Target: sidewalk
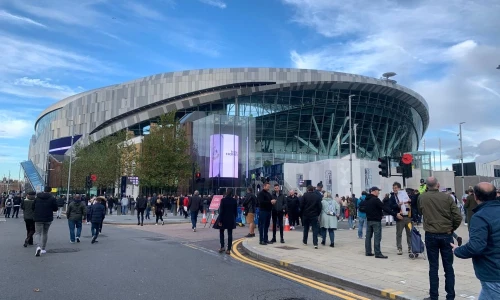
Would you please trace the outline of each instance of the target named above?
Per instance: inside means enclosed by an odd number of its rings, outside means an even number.
[[[312,233],[309,234],[308,246],[302,245],[302,231],[295,231],[285,232],[285,237],[286,244],[275,244],[264,246],[259,245],[258,237],[245,240],[242,244],[246,251],[253,257],[275,264],[287,267],[302,274],[311,276],[323,280],[341,284],[371,294],[380,295],[394,299],[422,299],[428,296],[429,285],[428,276],[428,261],[421,256],[412,261],[405,252],[402,256],[397,255],[395,231],[397,226],[387,227],[383,226],[381,250],[389,259],[379,259],[365,256],[364,245],[365,239],[357,239],[357,230],[336,230],[335,235],[335,248],[328,247],[330,240],[327,236],[327,246],[319,245],[319,249],[315,250],[312,245]],[[471,260],[463,260],[455,257],[454,266],[456,279],[455,290],[457,299],[477,299],[481,288],[479,281],[475,277]],[[440,262],[440,298],[445,299],[446,294],[444,290],[444,273]],[[464,244],[468,239],[467,226],[463,225],[456,231],[464,240]],[[406,241],[405,233],[403,231],[403,245]],[[420,232],[424,235],[423,229],[419,227]]]

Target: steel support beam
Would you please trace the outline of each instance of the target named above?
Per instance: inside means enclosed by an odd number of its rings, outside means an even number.
[[[321,149],[322,149],[322,153],[326,153],[327,151],[325,147],[324,143],[322,139],[321,133],[318,126],[316,121],[313,115],[312,120],[313,124],[315,128],[316,132],[320,145]]]
[[[305,140],[298,136],[295,136],[295,138],[306,146],[311,150],[317,154],[319,153],[318,149],[313,145],[309,142],[305,141]]]

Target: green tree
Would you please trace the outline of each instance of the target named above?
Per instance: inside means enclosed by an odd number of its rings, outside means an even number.
[[[171,187],[186,187],[189,183],[192,172],[192,160],[190,155],[189,146],[185,131],[175,116],[175,112],[170,112],[160,117],[157,123],[151,124],[150,134],[144,137],[142,144],[142,150],[138,160],[137,169],[137,174],[140,178],[141,185],[148,187],[164,188]]]

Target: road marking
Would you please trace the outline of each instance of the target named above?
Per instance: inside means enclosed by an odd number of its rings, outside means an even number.
[[[288,279],[297,282],[315,289],[319,290],[331,295],[336,296],[342,299],[349,300],[368,300],[370,299],[338,288],[336,288],[331,286],[290,272],[273,267],[269,265],[258,262],[245,257],[237,250],[238,245],[244,240],[242,239],[233,242],[233,253],[232,257],[241,262],[248,264],[265,271]],[[287,264],[290,262],[280,261],[280,265],[282,262]]]
[[[279,261],[279,263],[281,266],[288,267],[290,262],[291,263],[294,261],[285,260],[281,260],[283,261]]]
[[[385,289],[381,291],[381,296],[386,297],[390,294],[390,292],[396,291],[392,289]]]
[[[393,289],[385,289],[381,291],[381,296],[390,298],[391,299],[396,299],[397,296],[405,293],[401,291],[397,291]]]
[[[399,295],[403,294],[403,292],[401,291],[397,291],[389,293],[390,297],[390,299],[396,299],[396,296]]]

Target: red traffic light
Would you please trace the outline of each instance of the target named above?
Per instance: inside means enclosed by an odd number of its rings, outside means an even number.
[[[95,182],[97,180],[97,176],[94,174],[93,173],[90,177],[91,181]]]
[[[403,155],[401,161],[402,163],[407,165],[411,164],[413,160],[413,156],[411,154],[407,153]]]
[[[201,177],[201,173],[199,172],[198,172],[195,174],[196,178],[200,178]]]

